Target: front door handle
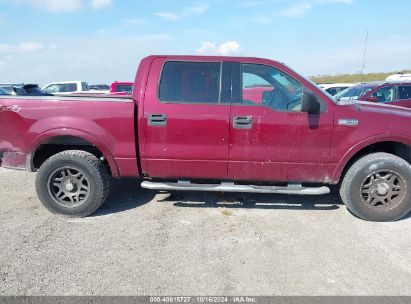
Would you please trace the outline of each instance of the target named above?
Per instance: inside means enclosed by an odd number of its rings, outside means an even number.
[[[251,129],[252,127],[252,116],[235,116],[233,120],[233,127],[237,129]]]
[[[163,114],[150,114],[148,118],[148,125],[151,126],[166,126],[167,124],[167,116]]]

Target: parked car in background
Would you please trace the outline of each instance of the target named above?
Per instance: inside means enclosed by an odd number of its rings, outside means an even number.
[[[408,74],[399,73],[391,75],[386,78],[386,81],[411,81],[411,74]]]
[[[43,96],[52,95],[50,94],[46,93],[41,90],[38,84],[7,84],[9,85],[4,84],[0,84],[0,88],[7,93],[5,94],[7,95],[30,96]]]
[[[244,87],[242,91],[243,101],[251,103],[256,103],[261,104],[268,100],[274,90],[274,88],[270,85],[263,85],[259,84],[256,86],[244,86]]]
[[[334,96],[344,90],[348,88],[353,86],[355,84],[347,83],[322,83],[324,84],[319,84],[317,85],[331,95]]]
[[[88,92],[89,90],[88,84],[87,82],[77,81],[66,81],[62,82],[56,82],[50,83],[43,87],[42,90],[43,91],[50,94],[64,95],[84,92]]]
[[[122,95],[131,95],[132,93],[133,86],[133,82],[119,82],[115,81],[117,82],[112,83],[110,88],[110,92],[111,94]]]
[[[90,90],[79,93],[75,93],[77,94],[84,95],[89,95],[98,94],[96,95],[103,94],[109,94],[110,92],[110,85],[100,84],[98,85],[89,85],[89,89]]]
[[[92,91],[108,91],[110,90],[110,86],[105,84],[99,84],[95,85],[89,85],[89,90]]]
[[[0,95],[10,95],[7,91],[0,87]]]
[[[388,103],[393,105],[411,108],[411,81],[405,82],[407,81],[397,82],[378,82],[359,84],[346,90],[335,96],[337,100],[342,101],[348,101],[352,100],[367,101],[381,103]]]
[[[22,96],[26,95],[27,96],[48,96],[53,95],[42,91],[38,84],[26,84],[19,87],[14,87],[14,94],[11,95],[17,95]]]
[[[0,83],[0,88],[5,91],[6,91],[7,94],[11,95],[13,92],[13,87],[18,87],[24,85],[23,83]]]

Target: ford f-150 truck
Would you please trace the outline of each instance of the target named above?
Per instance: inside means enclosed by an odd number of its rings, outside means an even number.
[[[149,56],[141,61],[135,80],[132,97],[33,97],[1,96],[0,101],[0,163],[2,167],[37,171],[36,189],[41,202],[52,212],[67,216],[86,216],[93,213],[105,200],[109,191],[111,178],[140,177],[144,188],[158,190],[241,192],[316,195],[329,193],[329,185],[339,185],[342,200],[353,214],[365,220],[390,221],[402,218],[411,211],[411,109],[366,102],[357,102],[340,104],[314,84],[285,65],[271,60],[252,58],[188,56]]]

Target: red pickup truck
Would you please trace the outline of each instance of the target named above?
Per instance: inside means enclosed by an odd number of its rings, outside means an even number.
[[[314,84],[285,65],[271,60],[252,58],[185,56],[150,56],[141,61],[135,80],[132,97],[31,97],[1,96],[0,101],[0,166],[37,171],[36,188],[40,200],[50,211],[67,216],[86,216],[94,212],[104,201],[110,189],[110,177],[141,177],[143,188],[158,190],[175,190],[270,193],[306,195],[317,195],[329,193],[329,185],[339,184],[342,200],[353,214],[365,220],[388,221],[400,219],[411,211],[411,110],[395,106],[364,102],[356,102],[340,104]]]

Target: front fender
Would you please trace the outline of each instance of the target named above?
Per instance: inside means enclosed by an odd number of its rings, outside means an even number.
[[[337,165],[334,170],[332,180],[334,183],[338,183],[345,168],[349,162],[354,156],[356,154],[363,149],[369,146],[380,143],[385,142],[396,142],[401,143],[407,145],[411,147],[411,138],[400,134],[378,134],[380,135],[375,135],[364,139],[353,146],[346,152]]]

